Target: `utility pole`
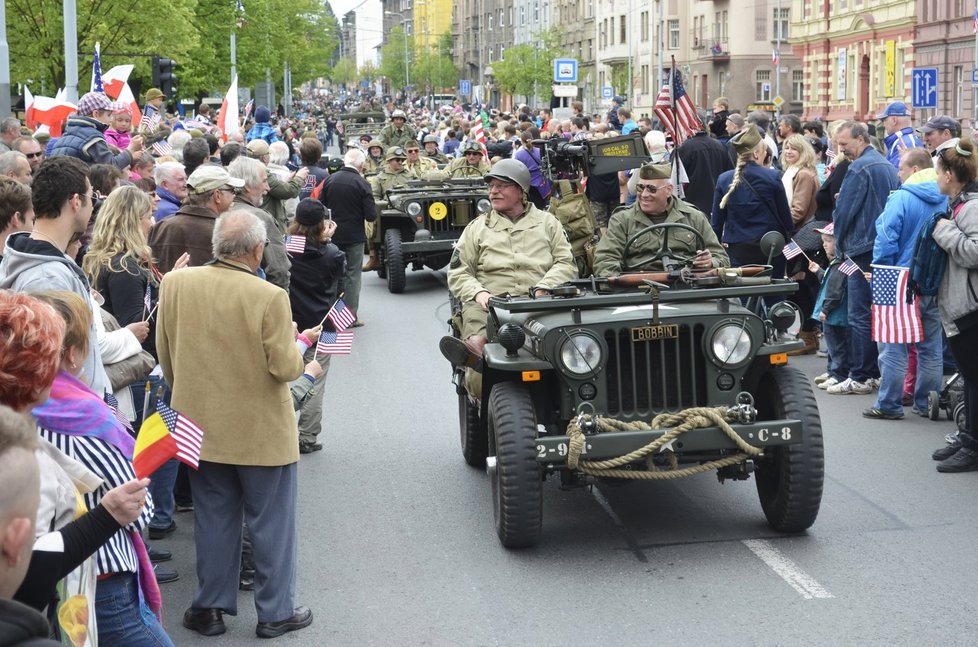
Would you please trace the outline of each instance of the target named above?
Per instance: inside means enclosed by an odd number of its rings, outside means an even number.
[[[5,2],[0,0],[0,119],[5,118],[11,114],[10,74],[9,53],[9,48],[7,39]]]
[[[658,85],[656,90],[657,94],[664,84],[664,67],[663,63],[664,47],[664,36],[663,32],[664,28],[663,7],[662,8],[663,0],[657,0],[658,10],[658,41],[657,45],[658,55],[658,67],[657,71],[658,77]]]
[[[65,56],[65,79],[66,100],[72,103],[77,103],[79,98],[78,91],[77,28],[76,20],[77,16],[76,0],[63,0],[64,28]]]
[[[781,94],[780,86],[781,76],[781,56],[780,49],[782,34],[782,25],[783,27],[781,8],[781,0],[777,0],[777,20],[775,21],[776,37],[776,45],[777,61],[775,67],[775,96],[780,98]],[[776,105],[776,117],[780,118],[781,107]]]
[[[232,84],[237,75],[236,66],[236,29],[232,27],[230,38],[230,51],[231,73]]]

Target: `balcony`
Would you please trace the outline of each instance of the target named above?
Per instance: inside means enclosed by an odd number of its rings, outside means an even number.
[[[705,48],[708,44],[712,43],[712,39],[705,35],[703,29],[690,30],[689,39],[690,47],[695,50],[700,50]]]
[[[729,44],[727,38],[708,38],[699,52],[699,59],[702,60],[721,62],[728,61],[730,57]]]

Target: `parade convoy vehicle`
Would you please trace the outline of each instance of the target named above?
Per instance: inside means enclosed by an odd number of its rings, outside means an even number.
[[[378,272],[381,278],[386,278],[388,288],[391,293],[401,293],[405,290],[407,266],[416,271],[426,266],[437,271],[448,264],[455,243],[468,223],[489,211],[491,207],[485,182],[482,178],[414,180],[388,191],[386,203],[379,204],[379,220],[381,243],[378,250],[380,265]]]
[[[467,379],[465,368],[453,368],[453,380],[458,398],[461,447],[465,462],[488,471],[495,528],[503,546],[514,548],[536,545],[542,533],[544,481],[558,479],[562,488],[587,487],[599,480],[672,479],[715,471],[720,481],[754,479],[763,513],[772,529],[789,534],[804,531],[816,521],[823,489],[824,461],[820,417],[810,382],[800,370],[788,365],[788,351],[803,347],[796,334],[801,312],[787,298],[797,290],[797,283],[771,277],[770,261],[783,250],[784,236],[772,231],[761,240],[769,265],[694,271],[691,262],[669,248],[669,234],[693,228],[677,223],[661,223],[644,229],[626,241],[626,252],[654,230],[664,229],[661,247],[611,279],[577,279],[540,297],[518,295],[490,298],[486,342],[481,355],[480,380]],[[453,298],[452,333],[460,337],[459,303]]]
[[[383,111],[377,112],[357,112],[340,114],[337,118],[343,125],[343,133],[339,140],[342,155],[350,148],[356,148],[359,144],[359,137],[365,134],[376,138],[385,123],[386,115]]]

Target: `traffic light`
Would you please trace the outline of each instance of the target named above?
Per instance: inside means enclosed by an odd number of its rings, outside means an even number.
[[[173,99],[177,90],[176,84],[177,78],[174,72],[175,62],[171,59],[166,58],[154,57],[152,68],[152,76],[153,86],[159,88],[169,99]]]

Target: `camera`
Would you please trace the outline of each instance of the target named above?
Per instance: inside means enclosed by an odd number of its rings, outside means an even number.
[[[533,144],[541,150],[541,169],[550,180],[573,179],[594,174],[606,174],[636,168],[651,160],[641,136],[638,132],[623,136],[583,141],[569,141],[559,137],[547,139],[534,140]]]

